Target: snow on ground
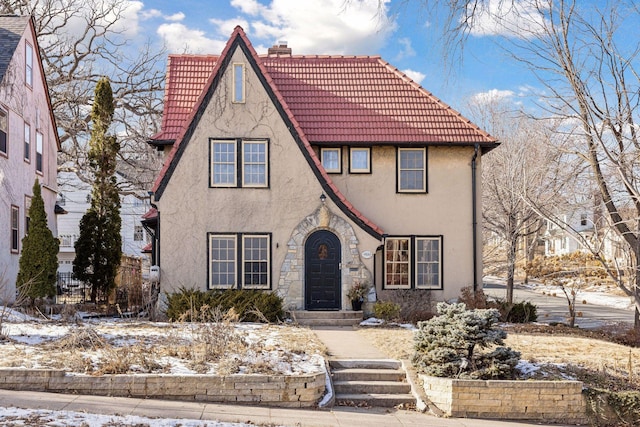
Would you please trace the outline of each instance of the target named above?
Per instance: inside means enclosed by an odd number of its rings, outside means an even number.
[[[91,427],[112,427],[119,426],[144,427],[148,426],[159,427],[243,427],[255,426],[253,424],[233,423],[184,419],[157,419],[135,416],[121,416],[103,415],[66,411],[58,411],[12,408],[0,407],[0,425],[19,426],[40,426]]]

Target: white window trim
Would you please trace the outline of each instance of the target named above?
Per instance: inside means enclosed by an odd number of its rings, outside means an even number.
[[[34,49],[32,45],[28,43],[25,43],[25,84],[29,87],[33,87],[33,83],[34,59]]]
[[[415,267],[415,274],[414,281],[416,289],[423,289],[438,290],[442,289],[443,280],[442,257],[443,252],[442,243],[442,237],[420,237],[416,236],[414,244],[414,253],[416,254]],[[435,285],[419,285],[418,280],[418,264],[421,263],[417,258],[418,250],[418,241],[438,241],[438,262],[437,260],[438,268],[438,283]],[[430,262],[422,262],[428,264]]]
[[[232,66],[232,103],[240,104],[245,103],[246,99],[245,97],[246,93],[246,88],[245,90],[246,82],[246,72],[244,63],[233,63]],[[239,66],[241,69],[241,74],[240,89],[241,93],[239,95],[237,92],[238,87],[237,86],[238,82],[237,81],[237,70]]]
[[[11,205],[10,218],[10,240],[11,238],[10,247],[10,253],[19,253],[20,243],[20,229],[19,225],[20,219],[20,208],[15,205]],[[14,229],[17,236],[15,243],[16,245],[14,248]]]
[[[271,240],[269,234],[242,234],[242,246],[241,250],[242,256],[242,261],[241,265],[242,271],[240,272],[241,276],[242,286],[243,289],[271,289]],[[245,284],[245,276],[244,269],[246,260],[245,255],[245,242],[247,238],[266,238],[266,252],[267,260],[266,258],[267,268],[267,281],[265,285],[251,285]]]
[[[236,140],[228,139],[230,140],[220,139],[211,139],[210,146],[210,186],[212,187],[233,188],[237,187],[238,156],[237,144]],[[215,144],[232,144],[234,148],[234,152],[233,158],[234,166],[233,183],[227,183],[219,184],[215,182],[215,165],[216,167],[215,158]]]
[[[36,172],[42,175],[44,172],[44,135],[40,132],[36,130],[36,156],[35,160],[36,164]],[[38,154],[40,154],[41,159],[40,164],[40,169],[38,169]]]
[[[355,174],[360,173],[364,173],[366,174],[371,173],[371,147],[351,147],[349,157],[349,172]],[[365,152],[367,155],[367,164],[366,168],[356,168],[352,165],[354,164],[353,159],[353,154],[357,152]]]
[[[427,158],[426,147],[420,148],[398,148],[397,161],[397,182],[398,192],[403,193],[425,193],[427,190]],[[423,167],[422,171],[423,177],[422,178],[423,187],[420,189],[401,189],[401,172],[405,169],[401,169],[401,153],[410,151],[421,151],[423,154]],[[410,170],[416,170],[415,168]]]
[[[242,148],[240,153],[241,159],[240,161],[242,165],[242,187],[251,188],[267,188],[269,185],[269,145],[267,140],[251,140],[249,139],[245,140],[243,139],[241,144]],[[247,183],[245,181],[245,162],[244,158],[245,150],[245,146],[248,144],[263,144],[265,148],[265,171],[264,182],[263,184]]]
[[[342,174],[342,151],[340,147],[323,147],[320,149],[321,155],[321,162],[326,172],[329,173]],[[337,152],[338,156],[338,164],[337,168],[330,169],[326,166],[325,159],[325,152]]]
[[[30,163],[31,161],[31,153],[32,149],[31,138],[31,127],[29,123],[25,122],[24,123],[24,158],[25,162]],[[28,134],[27,132],[28,129]]]
[[[9,146],[9,121],[8,110],[6,110],[0,106],[0,115],[4,116],[5,127],[4,129],[0,128],[4,134],[5,138],[5,148],[4,150],[0,149],[0,154],[5,155],[3,156],[8,156]]]
[[[412,260],[412,251],[411,238],[409,237],[397,236],[387,238],[384,244],[383,259],[384,269],[383,276],[383,289],[411,289],[411,281],[413,268],[411,260]],[[388,263],[386,258],[387,256],[387,242],[391,240],[407,240],[408,261],[407,259],[408,270],[407,274],[408,281],[407,285],[398,284],[394,285],[387,284],[387,275]]]
[[[208,237],[208,261],[209,265],[208,272],[208,289],[230,289],[238,287],[238,267],[237,263],[238,243],[238,237],[234,234],[215,234],[211,233]],[[211,266],[214,260],[212,254],[213,248],[212,241],[215,239],[224,239],[233,240],[234,242],[233,276],[233,283],[229,285],[213,285],[213,270]]]

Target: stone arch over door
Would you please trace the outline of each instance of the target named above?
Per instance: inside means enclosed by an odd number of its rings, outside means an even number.
[[[341,278],[342,288],[341,309],[347,309],[348,300],[346,296],[346,292],[354,281],[358,280],[371,284],[372,274],[361,261],[358,247],[359,243],[352,226],[344,219],[336,215],[323,203],[312,213],[304,218],[294,229],[288,242],[288,251],[280,271],[280,277],[276,293],[283,298],[285,308],[289,310],[305,310],[305,273],[304,269],[305,251],[305,245],[307,238],[316,230],[327,230],[332,232],[340,239],[342,247],[342,263]]]

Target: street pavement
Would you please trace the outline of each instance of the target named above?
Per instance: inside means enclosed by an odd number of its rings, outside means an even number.
[[[557,322],[562,323],[567,323],[568,311],[568,305],[564,295],[560,290],[555,296],[538,292],[516,285],[514,289],[514,302],[529,301],[537,306],[538,322],[543,323]],[[634,325],[634,309],[624,309],[616,308],[591,302],[584,305],[578,293],[577,303],[577,310],[580,314],[576,318],[576,325],[585,329],[593,329],[609,324],[620,323]],[[483,287],[484,293],[490,296],[504,299],[506,295],[506,287],[503,281],[485,277]]]

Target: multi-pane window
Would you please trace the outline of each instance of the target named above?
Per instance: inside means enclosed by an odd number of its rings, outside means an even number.
[[[266,186],[267,178],[267,146],[266,141],[243,141],[242,145],[243,157],[243,186],[260,187]]]
[[[384,287],[388,289],[407,289],[411,288],[424,289],[442,289],[442,236],[430,237],[412,236],[410,237],[394,237],[386,239],[384,247]]]
[[[349,169],[350,173],[370,173],[371,171],[370,153],[371,151],[369,147],[360,148],[352,147],[350,149],[350,165]]]
[[[271,255],[270,246],[270,234],[221,234],[209,233],[209,288],[253,288],[266,289],[270,288],[270,259]]]
[[[341,160],[341,148],[321,148],[321,161],[324,168],[326,172],[331,173],[342,173]]]
[[[233,287],[237,284],[236,277],[236,235],[209,235],[209,259],[210,263],[209,274],[209,283],[211,288],[216,287],[229,288]]]
[[[17,253],[19,250],[19,207],[12,205],[11,208],[11,219],[10,223],[11,227],[11,252]]]
[[[243,287],[248,287],[269,288],[269,240],[268,236],[245,235],[242,240],[243,246]]]
[[[29,86],[33,86],[33,48],[30,44],[26,43],[25,46],[25,83]]]
[[[7,114],[4,110],[0,109],[0,153],[7,155],[7,146],[8,124],[8,119]]]
[[[28,123],[24,123],[24,158],[26,161],[30,161],[30,153],[31,147],[30,143],[31,139],[31,128],[29,124]]]
[[[245,69],[244,64],[233,64],[233,103],[241,103],[245,102],[245,86],[244,82],[245,78]]]
[[[237,175],[236,168],[236,149],[237,145],[235,140],[230,140],[228,141],[212,141],[212,145],[211,186],[230,187],[235,187]]]
[[[216,140],[212,139],[210,151],[211,159],[211,166],[210,187],[268,187],[269,164],[268,140]]]
[[[440,238],[416,238],[415,241],[416,248],[415,252],[416,260],[416,276],[415,283],[417,288],[434,289],[441,289],[441,275],[440,248]]]
[[[133,240],[136,241],[142,241],[144,237],[144,233],[143,228],[142,226],[134,226],[134,233]]]
[[[387,238],[385,244],[385,287],[390,289],[395,288],[408,288],[410,284],[409,277],[410,279],[410,239],[406,238]]]
[[[36,171],[40,172],[41,174],[43,171],[43,134],[39,132],[36,132]]]
[[[398,164],[397,168],[398,172],[398,191],[403,192],[426,192],[426,148],[398,148]]]

